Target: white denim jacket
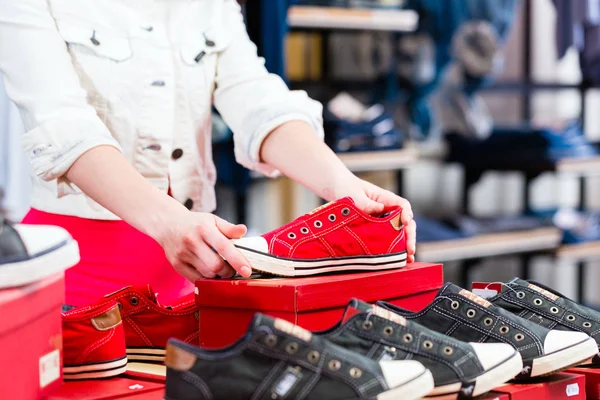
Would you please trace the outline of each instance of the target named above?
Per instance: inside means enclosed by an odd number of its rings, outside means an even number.
[[[246,32],[240,8],[235,0],[0,0],[0,66],[9,96],[18,106],[27,131],[23,138],[24,147],[35,172],[33,188],[32,207],[48,212],[97,219],[117,219],[114,215],[86,196],[63,176],[79,156],[96,146],[109,145],[119,149],[137,170],[157,187],[195,211],[212,211],[215,207],[215,171],[211,151],[211,105],[215,106],[234,133],[236,159],[245,166],[271,175],[274,169],[259,163],[259,148],[267,134],[282,123],[293,120],[303,120],[311,124],[317,134],[322,136],[322,107],[303,92],[290,92],[280,78],[267,72]]]

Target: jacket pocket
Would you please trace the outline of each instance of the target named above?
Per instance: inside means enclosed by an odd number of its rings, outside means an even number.
[[[109,29],[102,29],[97,30],[91,27],[80,25],[74,23],[57,20],[57,26],[60,34],[72,51],[81,52],[107,58],[116,62],[122,62],[132,57],[133,53],[129,37],[121,35],[116,32]]]

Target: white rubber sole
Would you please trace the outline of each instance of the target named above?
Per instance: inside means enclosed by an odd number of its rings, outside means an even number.
[[[521,372],[523,365],[521,355],[516,351],[511,357],[474,379],[474,384],[471,394],[467,393],[470,384],[464,385],[460,382],[448,385],[436,387],[428,396],[437,396],[451,394],[461,392],[462,397],[475,397],[487,392],[499,386],[512,379]]]
[[[77,264],[80,260],[79,249],[76,241],[70,240],[60,247],[54,250],[44,254],[24,261],[0,265],[0,289],[26,285],[38,281],[67,269]]]
[[[377,395],[376,400],[414,400],[419,399],[427,395],[434,387],[434,381],[430,371],[426,369],[423,373],[414,379],[403,384],[397,387]]]
[[[122,374],[127,371],[127,358],[125,357],[117,360],[104,363],[93,364],[78,366],[63,366],[63,376],[65,380],[73,380],[94,379],[112,377]]]
[[[296,260],[276,257],[268,254],[245,248],[240,246],[236,246],[242,253],[250,263],[253,269],[263,272],[281,276],[305,276],[325,273],[356,270],[373,271],[400,268],[406,266],[407,252],[378,256],[349,258],[351,257],[332,259]]]
[[[589,338],[579,343],[569,347],[541,357],[537,358],[533,360],[532,369],[530,377],[537,377],[546,375],[563,370],[569,367],[577,365],[584,362],[598,353],[598,346],[596,342],[593,338],[589,337]]]
[[[147,362],[164,362],[166,351],[165,349],[149,348],[127,348],[126,351],[128,360],[132,361]]]

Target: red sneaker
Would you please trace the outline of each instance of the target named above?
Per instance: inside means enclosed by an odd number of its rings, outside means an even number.
[[[245,256],[255,270],[283,276],[299,276],[353,270],[379,270],[403,267],[406,263],[406,245],[405,234],[400,218],[402,210],[398,207],[387,210],[381,216],[371,216],[358,209],[351,198],[344,198],[320,207],[286,225],[259,237],[247,237],[233,241],[235,245]]]
[[[127,349],[127,356],[130,361],[163,362],[167,340],[172,337],[190,343],[197,345],[199,341],[199,316],[193,293],[180,299],[174,304],[167,306],[160,305],[150,285],[145,286],[127,287],[105,296],[108,301],[115,301],[119,303],[120,310],[125,332],[125,338]]]
[[[111,377],[125,372],[127,365],[127,360],[125,344],[125,335],[118,307],[115,301],[73,309],[62,314],[63,334],[63,374],[65,380],[89,379]]]

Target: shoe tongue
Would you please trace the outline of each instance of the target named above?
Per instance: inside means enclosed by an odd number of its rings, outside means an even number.
[[[474,302],[488,309],[492,304],[488,301],[481,297],[476,295],[469,291],[451,283],[447,283],[447,284],[443,286],[438,295],[456,294]]]
[[[307,213],[308,216],[314,214],[319,211],[335,203],[336,204],[346,204],[353,205],[355,204],[352,198],[348,197],[345,197],[338,200],[330,202],[327,203],[318,207]]]
[[[406,319],[399,315],[381,307],[364,302],[357,299],[352,299],[348,304],[344,312],[341,323],[344,324],[351,318],[355,315],[364,313],[365,314],[369,313],[375,315],[403,326],[407,325]]]
[[[263,331],[269,334],[275,331],[279,331],[287,335],[292,336],[307,343],[311,343],[313,336],[311,332],[288,321],[278,318],[274,318],[263,314],[257,313],[254,317],[251,325],[249,331]]]

